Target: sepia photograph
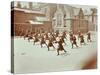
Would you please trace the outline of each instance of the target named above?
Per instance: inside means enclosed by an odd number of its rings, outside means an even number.
[[[11,72],[16,74],[31,73],[53,72],[67,71],[82,70],[86,70],[97,69],[97,41],[98,43],[97,36],[98,32],[97,20],[98,22],[97,8],[96,6],[86,5],[67,4],[49,3],[38,2],[18,1],[14,1],[12,2],[11,3]]]

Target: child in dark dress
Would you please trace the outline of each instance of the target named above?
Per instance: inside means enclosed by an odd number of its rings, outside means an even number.
[[[47,46],[48,47],[48,51],[49,51],[49,47],[53,47],[55,50],[55,48],[52,42],[53,42],[51,37],[50,39],[49,37],[49,42]]]
[[[78,47],[76,40],[76,37],[74,36],[73,35],[72,46],[73,49],[73,45],[77,45],[75,46]]]
[[[34,39],[33,43],[34,41],[34,44],[39,41],[38,37],[35,36]]]
[[[85,46],[85,44],[86,44],[84,40],[84,38],[83,34],[81,34],[80,38],[80,42],[81,46],[83,42]]]
[[[63,51],[66,52],[66,51],[63,46],[62,43],[63,43],[61,39],[60,40],[58,43],[58,47],[57,52],[58,54],[56,55],[59,55],[59,51]]]
[[[42,49],[42,45],[45,44],[47,46],[46,42],[43,36],[41,36],[41,39],[40,44]]]
[[[91,39],[91,35],[89,31],[87,34],[87,40],[88,42],[91,41],[89,42],[93,41]]]

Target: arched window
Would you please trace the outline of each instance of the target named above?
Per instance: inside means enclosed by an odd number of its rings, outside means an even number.
[[[57,14],[57,27],[60,27],[62,24],[62,15],[61,14]]]

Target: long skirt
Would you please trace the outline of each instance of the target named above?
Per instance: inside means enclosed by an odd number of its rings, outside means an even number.
[[[65,49],[64,48],[62,45],[59,45],[57,50],[61,51]]]

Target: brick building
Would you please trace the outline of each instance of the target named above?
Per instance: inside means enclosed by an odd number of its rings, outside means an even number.
[[[14,35],[18,35],[18,32],[23,30],[25,34],[26,30],[28,30],[32,32],[41,32],[45,31],[50,32],[52,29],[52,22],[48,20],[45,16],[46,15],[40,12],[26,9],[19,8],[15,8],[15,7],[11,9],[11,14],[12,20],[11,18],[12,22],[12,26],[14,26]]]

